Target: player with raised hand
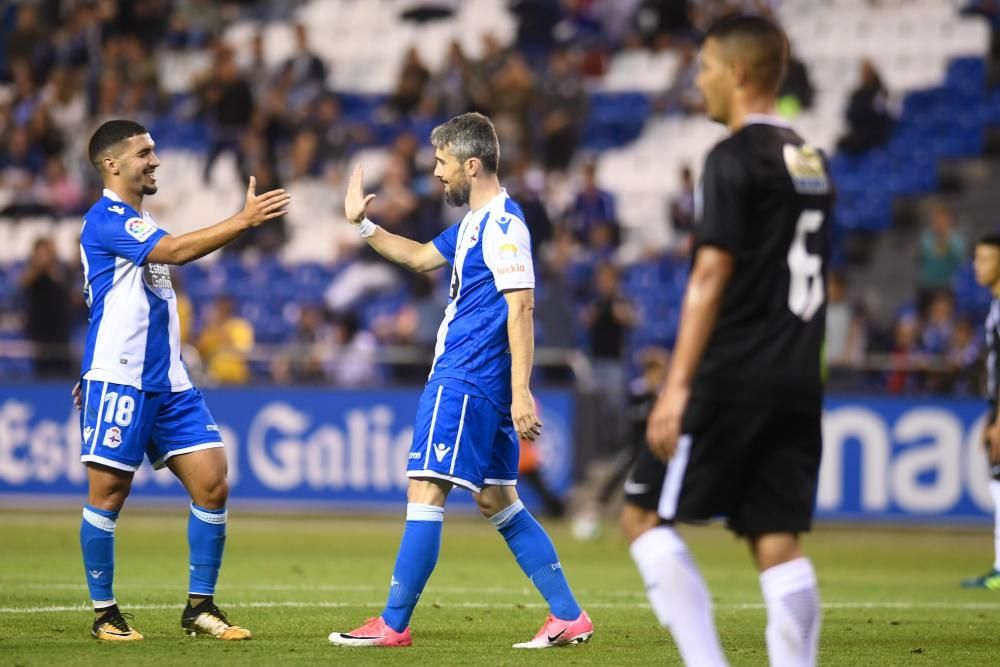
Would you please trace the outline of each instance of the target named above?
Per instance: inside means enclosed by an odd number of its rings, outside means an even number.
[[[670,630],[686,664],[708,667],[726,664],[714,623],[710,594],[685,544],[672,525],[679,521],[703,522],[724,515],[731,530],[749,541],[767,610],[766,642],[771,665],[804,666],[816,663],[820,623],[819,594],[813,566],[803,552],[798,535],[810,529],[816,495],[821,448],[821,351],[824,334],[826,264],[829,251],[828,224],[832,187],[822,157],[775,114],[777,92],[788,57],[787,41],[779,26],[762,17],[738,15],[720,20],[709,30],[701,50],[697,85],[704,95],[709,116],[732,132],[709,153],[703,170],[701,203],[694,232],[694,259],[684,299],[679,334],[665,385],[650,415],[646,438],[654,455],[668,463],[660,490],[651,498],[632,497],[626,523],[632,552],[657,619]],[[651,480],[656,476],[647,471],[632,479]]]
[[[454,485],[471,491],[481,511],[503,536],[522,569],[551,607],[548,619],[533,639],[514,648],[543,648],[582,643],[590,638],[594,627],[571,593],[551,539],[518,499],[516,488],[520,436],[534,440],[542,428],[529,387],[534,348],[532,313],[534,280],[531,241],[522,210],[498,183],[499,144],[491,120],[476,112],[457,116],[432,131],[431,142],[435,149],[435,175],[445,186],[445,202],[456,207],[471,206],[461,222],[450,227],[431,242],[421,244],[388,232],[367,219],[365,212],[374,195],[364,193],[362,167],[354,168],[345,199],[345,215],[377,253],[416,272],[427,271],[452,264],[450,298],[439,331],[431,374],[420,400],[408,463],[407,517],[385,609],[354,631],[330,633],[332,644],[350,646],[411,646],[410,618],[438,558],[446,499]]]
[[[188,528],[190,555],[189,601],[182,615],[182,627],[191,634],[203,633],[225,640],[250,639],[249,630],[230,624],[213,599],[222,559],[227,520],[227,461],[218,429],[201,393],[192,385],[180,355],[179,323],[168,265],[186,264],[224,246],[243,232],[285,214],[291,197],[281,189],[258,195],[251,176],[242,212],[211,226],[175,237],[158,228],[143,206],[143,197],[157,193],[156,170],[160,165],[151,136],[143,126],[130,120],[111,120],[100,126],[89,141],[89,158],[104,180],[104,194],[85,214],[80,240],[89,323],[80,382],[73,390],[74,402],[81,410],[82,460],[87,466],[89,491],[79,532],[86,577],[95,612],[92,635],[101,640],[127,641],[143,639],[119,609],[113,592],[115,527],[136,471],[146,455],[155,468],[167,467],[184,485],[192,499]]]

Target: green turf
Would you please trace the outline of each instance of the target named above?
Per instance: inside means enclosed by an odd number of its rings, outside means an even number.
[[[218,599],[233,621],[252,628],[255,640],[237,644],[183,636],[178,625],[186,582],[186,521],[182,505],[176,513],[128,511],[119,522],[116,595],[124,608],[135,612],[135,625],[147,639],[130,645],[98,642],[89,637],[90,616],[78,549],[78,510],[38,512],[4,509],[0,525],[0,665],[92,664],[233,665],[315,664],[342,660],[352,664],[617,665],[679,664],[678,655],[668,634],[657,626],[624,545],[610,527],[597,542],[575,543],[562,524],[549,526],[570,581],[597,626],[594,639],[587,645],[527,654],[508,647],[532,637],[546,613],[494,530],[485,522],[455,515],[447,518],[441,559],[413,619],[414,647],[409,650],[336,648],[326,643],[331,630],[349,630],[380,610],[402,527],[399,518],[233,514]],[[993,540],[989,528],[944,530],[922,528],[882,529],[822,525],[806,542],[820,574],[825,606],[820,661],[826,665],[997,665],[1000,646],[996,631],[1000,594],[957,588],[958,579],[987,569]],[[743,546],[718,528],[685,530],[713,592],[724,645],[732,665],[765,665],[764,620],[756,579]],[[79,611],[39,610],[79,604]]]

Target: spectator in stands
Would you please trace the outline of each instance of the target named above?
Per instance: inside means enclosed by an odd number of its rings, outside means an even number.
[[[470,110],[469,88],[473,85],[474,70],[473,65],[468,59],[458,41],[452,41],[449,48],[444,67],[430,79],[425,92],[437,100],[438,104],[438,112],[441,116],[452,117]]]
[[[325,318],[322,309],[312,304],[300,307],[297,327],[292,339],[275,358],[272,364],[272,379],[279,384],[298,383],[312,384],[324,382],[326,378],[325,364],[334,344],[333,333]]]
[[[245,384],[251,379],[247,358],[254,345],[254,330],[250,323],[235,313],[235,302],[231,297],[223,296],[217,299],[209,310],[202,330],[197,340],[196,346],[202,358],[209,381],[221,384]]]
[[[939,290],[950,289],[954,276],[968,260],[965,238],[955,228],[954,213],[948,205],[940,201],[935,201],[930,208],[930,224],[920,237],[918,260],[918,305],[923,309],[933,294]]]
[[[79,73],[73,69],[62,67],[54,70],[42,92],[44,106],[59,136],[65,139],[73,151],[74,137],[86,137],[79,130],[88,123],[86,101],[80,82]]]
[[[886,392],[895,395],[916,393],[922,389],[921,375],[924,359],[919,351],[920,331],[920,321],[914,312],[905,312],[896,322],[893,335],[893,347],[890,357],[890,364],[891,368],[886,378]]]
[[[842,271],[834,271],[829,275],[828,286],[825,344],[826,362],[832,369],[855,366],[862,361],[867,344],[866,322],[863,316],[848,299],[846,277]]]
[[[249,82],[240,70],[230,49],[223,48],[201,89],[204,111],[210,120],[211,130],[211,142],[208,148],[202,180],[207,185],[211,184],[211,171],[217,158],[225,152],[233,152],[237,161],[238,176],[242,182],[248,178],[241,142],[242,136],[249,126],[254,107],[253,95]]]
[[[420,201],[410,185],[410,172],[403,158],[398,155],[391,155],[387,161],[381,184],[375,192],[376,196],[368,209],[371,216],[379,219],[381,225],[393,233],[410,235],[409,229],[417,224],[416,217]]]
[[[33,76],[42,75],[48,67],[51,54],[50,49],[49,31],[40,18],[35,3],[26,2],[21,4],[16,8],[14,29],[5,39],[6,44],[4,46],[7,63],[11,65],[19,61],[28,65]]]
[[[30,259],[20,281],[26,308],[25,337],[32,343],[35,362],[35,372],[38,377],[68,377],[72,372],[72,357],[69,345],[72,320],[71,282],[67,270],[59,260],[52,240],[43,236],[35,241]]]
[[[431,75],[429,70],[422,60],[416,47],[410,47],[405,54],[402,68],[393,93],[387,103],[389,112],[395,117],[405,117],[413,111],[422,98]]]
[[[531,154],[531,142],[534,126],[534,117],[531,112],[537,96],[536,76],[528,61],[521,53],[511,52],[505,60],[503,66],[493,77],[489,99],[485,100],[488,106],[488,112],[497,128],[500,141],[505,148],[506,162]]]
[[[596,164],[591,161],[584,164],[581,170],[581,186],[567,214],[567,226],[579,241],[595,249],[612,248],[617,245],[619,234],[615,199],[611,193],[600,188],[596,181]]]
[[[86,211],[86,194],[82,183],[77,174],[67,171],[62,159],[56,155],[46,161],[44,177],[36,181],[34,195],[39,204],[58,216],[81,215]]]
[[[792,118],[797,117],[802,110],[811,108],[815,91],[812,85],[806,65],[791,51],[784,78],[779,91],[778,110],[785,117]]]
[[[941,290],[932,296],[926,310],[927,314],[922,329],[920,340],[920,348],[923,353],[933,356],[942,356],[948,351],[955,330],[955,319],[954,298],[949,291]]]
[[[642,0],[640,5],[635,15],[635,23],[637,28],[647,45],[651,46],[663,36],[671,38],[684,38],[692,36],[694,32],[692,3],[687,0]]]
[[[849,99],[846,114],[848,133],[838,141],[838,148],[846,153],[859,154],[884,144],[890,139],[893,120],[888,108],[888,92],[874,63],[869,59],[864,59],[861,64],[861,84],[852,93]]]
[[[334,315],[333,334],[333,358],[329,366],[329,372],[334,385],[341,387],[359,387],[373,385],[378,379],[378,370],[376,362],[377,352],[377,340],[371,332],[362,329],[357,315],[353,312],[344,312]]]
[[[310,49],[308,28],[303,23],[295,23],[292,27],[295,44],[295,50],[290,58],[283,65],[281,74],[289,86],[289,97],[293,108],[301,108],[308,104],[325,88],[327,77],[327,67],[323,60]]]
[[[521,206],[531,237],[533,253],[537,255],[553,235],[553,223],[543,200],[546,184],[546,172],[526,160],[515,161],[505,181],[510,196]]]
[[[340,102],[333,93],[325,93],[315,101],[315,111],[309,115],[312,127],[319,137],[319,157],[324,165],[342,162],[347,156],[354,143],[354,130],[353,125],[343,118]]]
[[[695,221],[695,184],[690,165],[684,165],[680,171],[680,185],[679,192],[670,202],[669,211],[673,234],[679,240],[675,245],[687,245],[687,239],[693,229]]]
[[[0,146],[0,186],[9,191],[12,196],[7,206],[0,212],[0,216],[18,217],[51,214],[50,210],[39,203],[34,188],[36,174],[41,173],[44,163],[44,156],[38,148],[32,145],[28,129],[23,126],[15,126],[11,130],[4,145]]]
[[[678,46],[678,60],[672,82],[657,106],[664,108],[668,113],[672,112],[687,114],[700,113],[704,108],[703,96],[695,84],[698,72],[697,53],[697,45],[692,40],[682,40]]]
[[[949,394],[955,396],[976,396],[981,395],[980,386],[982,382],[982,366],[980,362],[981,349],[979,332],[973,321],[967,318],[961,318],[956,324],[949,345],[947,356],[947,361],[951,369],[952,381],[948,390]]]
[[[624,424],[625,391],[626,379],[625,353],[628,333],[636,323],[637,319],[632,302],[621,293],[619,269],[609,263],[603,263],[596,268],[593,287],[594,293],[590,304],[583,309],[582,317],[587,333],[589,351],[595,386],[599,387],[603,398],[599,423],[601,427],[600,441],[606,443],[621,443]]]
[[[555,44],[554,30],[563,17],[563,11],[559,0],[510,0],[508,4],[517,21],[517,31],[515,41],[516,49],[524,54],[533,62],[544,63],[544,57]]]
[[[566,171],[578,145],[583,121],[586,117],[588,97],[579,71],[571,60],[570,53],[564,49],[555,49],[550,54],[548,71],[539,84],[539,109],[542,150],[542,162],[547,170]]]

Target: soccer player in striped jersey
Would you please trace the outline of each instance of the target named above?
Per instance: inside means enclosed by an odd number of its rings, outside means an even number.
[[[214,593],[223,554],[227,517],[227,462],[219,431],[202,395],[192,384],[180,355],[179,324],[168,265],[186,264],[224,246],[247,230],[284,214],[291,198],[281,189],[258,195],[251,176],[243,211],[215,225],[175,237],[160,229],[143,207],[143,197],[157,193],[156,170],[160,164],[152,138],[143,126],[130,120],[113,120],[100,125],[89,142],[89,158],[104,180],[103,196],[85,213],[80,240],[89,323],[80,382],[73,391],[75,405],[81,409],[82,460],[87,466],[89,491],[79,532],[86,577],[95,612],[92,634],[98,639],[120,641],[143,639],[120,612],[113,591],[115,527],[134,475],[146,455],[155,468],[168,467],[192,496],[188,527],[190,570],[188,603],[182,615],[182,627],[191,634],[203,633],[225,640],[249,639],[250,631],[230,623],[214,603]]]
[[[987,373],[987,398],[989,413],[984,429],[984,442],[990,467],[989,491],[994,503],[995,525],[994,529],[995,545],[994,563],[992,569],[984,575],[961,581],[963,587],[1000,590],[1000,417],[997,412],[1000,401],[1000,235],[993,234],[981,238],[975,247],[974,266],[975,278],[979,285],[990,290],[992,299],[985,325],[985,336],[987,347],[986,369]]]
[[[454,486],[471,491],[481,511],[503,536],[520,566],[550,606],[550,615],[533,639],[514,648],[543,648],[582,643],[590,638],[594,626],[573,597],[551,540],[519,500],[516,488],[520,436],[534,440],[542,427],[529,386],[533,355],[533,269],[530,237],[522,210],[498,183],[499,143],[492,123],[480,113],[467,113],[454,118],[431,132],[436,162],[434,174],[445,186],[445,201],[455,207],[470,205],[472,210],[431,242],[421,244],[385,231],[366,218],[365,211],[374,195],[364,195],[361,166],[354,169],[345,200],[345,216],[379,254],[412,270],[427,271],[452,264],[450,299],[439,331],[431,375],[420,400],[407,471],[409,477],[407,519],[385,607],[381,614],[353,631],[330,633],[331,644],[351,646],[410,646],[410,618],[438,557],[446,498]]]

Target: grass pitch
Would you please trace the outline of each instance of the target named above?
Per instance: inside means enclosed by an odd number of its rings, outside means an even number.
[[[251,628],[256,638],[249,642],[227,643],[182,635],[179,622],[186,586],[186,509],[181,503],[175,512],[125,510],[117,530],[116,596],[124,610],[135,614],[134,626],[147,636],[144,642],[121,644],[95,641],[88,636],[91,619],[78,544],[79,510],[33,512],[4,508],[0,523],[0,665],[272,665],[344,662],[351,664],[624,665],[681,664],[671,638],[656,623],[624,544],[611,525],[596,542],[575,543],[562,523],[549,525],[571,584],[597,626],[593,640],[584,646],[534,652],[514,651],[509,645],[530,638],[544,620],[546,609],[489,523],[453,512],[446,520],[441,558],[413,618],[414,646],[410,649],[354,649],[329,646],[326,637],[331,630],[350,630],[381,610],[403,524],[401,517],[298,515],[262,516],[233,511],[217,601],[234,622]],[[885,528],[821,525],[805,542],[819,572],[824,609],[820,662],[826,665],[996,665],[1000,659],[1000,593],[958,589],[958,579],[987,570],[992,552],[991,529]],[[732,665],[767,665],[763,633],[765,618],[756,578],[743,545],[718,528],[684,530],[712,590],[723,644]]]

